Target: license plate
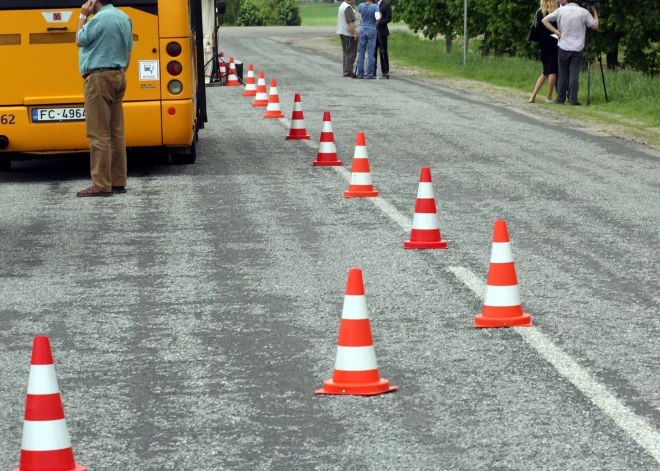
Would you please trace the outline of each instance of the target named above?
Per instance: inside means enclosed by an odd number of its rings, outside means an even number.
[[[32,111],[32,121],[35,122],[80,121],[84,121],[86,118],[84,107],[70,107],[68,108],[34,108]]]

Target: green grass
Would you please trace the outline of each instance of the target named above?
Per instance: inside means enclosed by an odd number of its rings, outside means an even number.
[[[436,75],[466,78],[526,93],[525,101],[529,98],[542,71],[541,61],[507,57],[498,58],[491,56],[484,58],[480,54],[479,41],[472,40],[469,49],[467,66],[463,65],[462,39],[454,43],[454,51],[450,54],[445,53],[445,41],[438,40],[435,47],[432,41],[423,39],[406,32],[394,31],[389,38],[388,45],[390,60],[395,61],[402,65],[420,67]],[[556,111],[575,118],[586,116],[610,123],[623,125],[637,132],[637,136],[650,138],[655,144],[660,143],[660,110],[660,77],[645,77],[640,73],[632,71],[605,71],[605,82],[610,103],[605,102],[601,73],[596,64],[592,64],[591,79],[591,106],[587,107],[587,71],[581,73],[578,99],[583,103],[582,107],[559,106],[545,103],[545,95],[547,91],[547,81],[539,93],[536,106],[552,107]]]
[[[310,3],[299,3],[301,17],[302,19],[302,26],[336,26],[337,22],[338,9],[341,3],[330,3],[312,2]],[[357,12],[358,2],[356,0],[354,7]],[[403,24],[401,23],[389,23],[392,24]]]

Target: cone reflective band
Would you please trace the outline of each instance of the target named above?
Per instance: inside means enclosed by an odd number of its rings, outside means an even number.
[[[222,52],[220,52],[219,55],[219,64],[220,78],[223,78],[224,75],[226,75],[226,69],[225,65],[224,56]]]
[[[374,190],[370,166],[367,153],[366,142],[364,132],[358,132],[356,139],[356,144],[352,166],[351,178],[348,191],[344,193],[344,198],[353,197],[378,197],[378,192]]]
[[[409,240],[404,242],[404,248],[409,249],[447,249],[447,242],[441,239],[441,235],[437,219],[436,206],[433,191],[430,167],[422,167],[421,172],[419,186],[410,238]]]
[[[267,119],[272,118],[285,118],[281,111],[280,103],[279,98],[276,81],[274,78],[271,81],[268,99],[267,109],[265,114],[264,114],[263,118]]]
[[[474,327],[532,327],[531,316],[523,311],[520,299],[519,289],[506,222],[498,219],[495,223],[490,263],[482,313],[474,317]]]
[[[76,464],[70,440],[53,361],[49,340],[46,336],[34,337],[27,393],[21,447],[19,467],[12,471],[86,471],[85,467]]]
[[[330,112],[326,111],[324,112],[322,132],[321,132],[319,149],[317,155],[317,160],[312,163],[313,166],[341,166],[342,162],[338,160],[337,153],[331,119]]]
[[[257,84],[257,91],[255,96],[255,100],[252,105],[252,107],[266,107],[268,104],[268,97],[264,75],[264,71],[260,71]]]
[[[238,79],[233,57],[230,57],[229,71],[229,75],[227,81],[225,85],[228,86],[240,86],[241,84],[238,80]]]
[[[349,271],[340,325],[333,378],[325,381],[322,389],[315,391],[315,394],[348,395],[370,396],[395,391],[399,386],[390,386],[389,380],[380,378],[370,325],[361,270],[355,267]]]
[[[257,88],[252,64],[249,64],[246,82],[246,87],[244,93],[241,95],[245,97],[252,96],[256,96]]]
[[[295,94],[294,100],[294,104],[289,135],[286,136],[286,140],[309,140],[310,138],[307,132],[305,124],[300,94]]]

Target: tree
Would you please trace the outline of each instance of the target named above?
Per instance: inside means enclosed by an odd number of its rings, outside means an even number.
[[[402,20],[416,33],[422,32],[423,36],[427,38],[432,39],[439,35],[444,37],[446,44],[446,52],[451,53],[453,42],[457,35],[456,30],[458,23],[462,24],[462,13],[459,18],[453,5],[454,0],[430,0],[426,1],[414,0],[398,0],[393,6],[393,11],[394,21]]]
[[[261,10],[255,0],[242,0],[236,24],[238,26],[263,26],[265,22]]]

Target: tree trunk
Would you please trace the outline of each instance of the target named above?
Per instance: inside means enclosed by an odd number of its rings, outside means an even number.
[[[618,59],[619,51],[619,47],[617,43],[617,46],[611,51],[607,53],[606,58],[607,66],[608,70],[616,70],[616,68],[619,64]]]
[[[452,52],[453,42],[451,39],[446,38],[446,53],[448,53],[448,54]]]
[[[488,33],[484,33],[484,38],[482,44],[483,46],[481,52],[482,57],[487,57],[490,53],[490,49],[488,45]]]

